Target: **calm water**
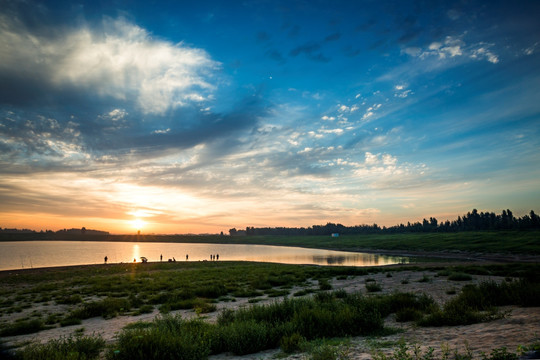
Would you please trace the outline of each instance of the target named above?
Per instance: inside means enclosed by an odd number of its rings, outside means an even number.
[[[346,252],[304,248],[257,245],[178,243],[148,243],[114,242],[66,241],[28,241],[24,242],[0,242],[0,270],[4,270],[72,265],[99,264],[104,263],[104,257],[108,256],[108,263],[133,262],[134,258],[139,263],[142,255],[150,261],[159,261],[161,253],[164,261],[174,258],[178,261],[186,261],[186,254],[189,255],[189,261],[197,261],[210,260],[210,254],[219,254],[219,260],[238,260],[295,264],[335,265],[358,266],[374,266],[409,262],[408,258],[362,253]]]

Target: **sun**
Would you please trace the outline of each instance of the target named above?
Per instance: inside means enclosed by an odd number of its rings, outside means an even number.
[[[146,223],[142,220],[138,218],[131,221],[131,222],[133,226],[136,230],[141,230],[144,226]]]

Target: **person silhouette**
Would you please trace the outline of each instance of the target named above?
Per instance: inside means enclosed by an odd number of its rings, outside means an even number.
[[[186,261],[188,261],[188,254],[186,254]]]
[[[106,264],[108,260],[108,258],[106,255],[104,258],[104,263]]]
[[[161,253],[160,258],[160,262],[161,262],[163,257]]]
[[[219,260],[219,254],[216,254],[216,260]]]

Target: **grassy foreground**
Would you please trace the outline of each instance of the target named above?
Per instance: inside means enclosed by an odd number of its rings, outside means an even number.
[[[0,311],[2,315],[21,314],[17,321],[0,323],[0,337],[37,332],[48,328],[78,324],[84,319],[99,316],[106,318],[159,310],[162,314],[152,322],[133,324],[120,333],[116,342],[107,348],[99,336],[77,336],[41,345],[32,345],[16,352],[18,359],[89,359],[105,356],[109,359],[200,359],[223,352],[246,354],[279,347],[286,353],[306,349],[307,344],[326,338],[383,334],[394,331],[383,327],[383,318],[393,313],[398,321],[413,321],[419,326],[461,325],[490,320],[499,316],[497,307],[505,305],[540,306],[539,267],[531,264],[513,264],[476,266],[422,267],[424,271],[436,271],[437,275],[463,281],[476,274],[488,274],[508,277],[509,281],[466,286],[448,303],[438,307],[428,294],[396,293],[378,296],[377,289],[367,295],[332,290],[329,280],[336,278],[347,278],[383,272],[390,276],[395,272],[418,267],[372,268],[297,266],[291,265],[234,262],[202,262],[198,263],[166,263],[106,265],[6,272],[0,273]],[[216,311],[215,303],[234,301],[242,297],[249,298],[253,306],[235,311],[221,312],[215,325],[202,321],[205,313]],[[193,309],[201,316],[193,320],[186,320],[169,314],[173,309]],[[289,295],[287,299],[264,305],[257,305],[258,298]],[[31,311],[36,306],[51,310]],[[294,286],[302,287],[302,291],[293,290]]]

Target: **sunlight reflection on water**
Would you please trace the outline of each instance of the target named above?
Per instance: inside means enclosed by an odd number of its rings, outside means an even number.
[[[183,243],[149,243],[72,241],[25,241],[23,242],[0,242],[0,270],[28,268],[91,264],[99,264],[104,262],[104,257],[108,256],[108,263],[123,263],[136,261],[141,262],[140,257],[144,256],[150,261],[159,261],[162,254],[164,261],[174,258],[178,261],[186,261],[186,255],[189,255],[189,261],[210,261],[212,255],[219,255],[219,261],[248,261],[322,265],[361,266],[375,266],[409,262],[409,258],[374,254],[337,251],[305,248],[259,245],[217,244]]]

